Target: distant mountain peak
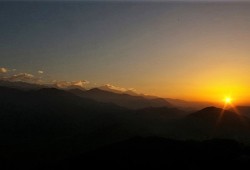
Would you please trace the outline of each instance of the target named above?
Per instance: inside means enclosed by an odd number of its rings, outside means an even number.
[[[166,101],[163,99],[159,98],[153,99],[149,99],[145,98],[142,96],[137,96],[124,93],[116,93],[111,91],[107,91],[99,88],[94,88],[86,91],[82,91],[70,90],[70,92],[80,97],[89,98],[100,102],[107,103],[113,103],[117,105],[131,109],[138,109],[150,107],[170,107],[173,105],[171,105]]]
[[[195,118],[204,119],[204,120],[206,119],[215,120],[213,121],[220,119],[228,119],[228,118],[236,120],[240,119],[240,115],[239,115],[233,111],[228,110],[224,110],[224,109],[211,106],[212,107],[207,107],[201,110],[191,114],[187,117],[191,118]]]
[[[4,80],[0,80],[0,86],[13,88],[17,89],[26,90],[35,90],[45,88],[48,86],[39,84],[25,82],[21,81],[12,81]]]
[[[74,81],[70,82],[66,81],[58,81],[60,82],[56,82],[53,86],[56,88],[66,90],[75,89],[86,90],[84,86],[86,83],[86,81]]]
[[[51,87],[53,88],[43,88],[38,90],[37,92],[40,93],[44,93],[53,94],[66,93],[64,92],[66,91],[55,88]]]
[[[110,93],[114,93],[109,91],[108,91],[98,88],[93,88],[87,91],[88,92],[92,92],[103,93],[107,93],[105,94]]]
[[[68,89],[69,92],[76,93],[80,93],[84,91],[85,91],[87,90],[83,90],[78,88],[74,88],[72,89]]]
[[[207,107],[201,110],[202,111],[219,111],[223,110],[223,109],[215,107],[216,106],[210,106],[208,107]]]
[[[53,87],[47,87],[49,88],[44,88],[37,90],[41,92],[46,91],[64,91]]]
[[[121,87],[114,86],[114,85],[107,84],[99,87],[97,87],[97,88],[102,90],[114,93],[121,94],[128,94],[132,96],[139,96],[139,94],[134,90],[136,89],[128,89]]]

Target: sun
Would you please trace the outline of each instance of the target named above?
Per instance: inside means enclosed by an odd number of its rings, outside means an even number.
[[[226,97],[224,100],[226,104],[231,104],[232,100],[231,97]]]

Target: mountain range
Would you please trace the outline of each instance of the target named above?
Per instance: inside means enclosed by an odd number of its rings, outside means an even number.
[[[148,99],[141,96],[133,96],[126,94],[120,94],[106,91],[96,88],[88,90],[73,89],[63,90],[55,88],[42,87],[36,88],[22,88],[0,86],[0,133],[1,137],[0,146],[1,152],[0,157],[4,160],[13,160],[17,157],[40,160],[52,158],[56,158],[61,161],[70,157],[98,149],[98,148],[107,146],[117,142],[128,140],[137,136],[145,137],[156,136],[181,140],[208,140],[216,138],[221,138],[237,140],[245,143],[249,143],[250,130],[249,107],[240,106],[237,113],[232,109],[226,110],[211,106],[192,112],[179,109],[160,98]]]
[[[173,107],[188,111],[190,112],[201,109],[208,106],[213,105],[213,103],[205,102],[192,102],[178,99],[164,98],[153,96],[141,94],[137,94],[134,90],[128,90],[124,91],[118,90],[106,85],[91,89],[86,89],[82,87],[75,85],[71,85],[63,88],[56,83],[54,84],[33,84],[25,82],[19,81],[12,81],[0,80],[0,86],[13,88],[23,90],[36,90],[44,88],[54,88],[62,90],[69,91],[74,94],[81,97],[94,99],[94,100],[103,102],[108,103],[114,103],[121,106],[131,109],[141,109],[147,107]]]
[[[102,90],[97,88],[94,88],[86,91],[84,91],[77,89],[73,89],[68,91],[78,96],[85,98],[89,98],[100,102],[111,103],[117,104],[117,105],[131,109],[140,109],[148,107],[173,107],[173,106],[163,99],[159,98],[151,99],[147,99],[141,96],[133,96],[126,94],[120,94]]]
[[[91,133],[100,128],[104,131],[110,127],[117,126],[116,130],[121,130],[131,135],[140,134],[149,134],[157,133],[157,135],[187,137],[194,137],[205,138],[221,136],[237,138],[249,135],[248,131],[250,122],[248,117],[249,113],[247,107],[240,107],[240,110],[244,110],[243,114],[236,113],[231,110],[225,110],[214,107],[208,107],[193,113],[187,112],[174,107],[163,99],[146,99],[140,96],[131,96],[127,94],[119,94],[106,91],[96,88],[84,91],[79,89],[61,90],[54,88],[44,88],[33,90],[24,91],[19,89],[6,87],[0,87],[1,125],[1,131],[2,135],[18,135],[22,132],[22,137],[39,135],[38,130],[45,134],[49,133],[62,134]]]

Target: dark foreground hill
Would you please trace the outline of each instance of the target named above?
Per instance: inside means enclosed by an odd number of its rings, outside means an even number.
[[[250,106],[237,106],[236,109],[239,113],[245,116],[250,118]],[[233,109],[229,109],[232,110],[233,112]]]
[[[189,115],[181,121],[179,122],[179,126],[177,126],[180,136],[188,138],[202,139],[211,138],[228,138],[240,140],[248,140],[250,136],[250,122],[249,118],[241,114],[235,112],[214,107],[208,107],[196,112]]]
[[[238,169],[243,163],[250,161],[250,148],[233,140],[220,139],[216,139],[201,141],[187,141],[168,139],[156,137],[137,137],[126,140],[102,147],[98,149],[80,154],[70,155],[66,158],[60,159],[53,158],[47,159],[42,158],[38,159],[34,158],[33,155],[19,155],[18,160],[8,160],[1,163],[7,168],[17,168],[24,167],[28,169],[92,169],[96,168],[101,169],[107,168],[112,169],[151,169],[166,168],[177,169],[184,166],[186,168],[191,167],[195,168],[214,167],[219,165],[223,165],[223,168],[232,166],[230,164],[237,164]]]
[[[175,165],[181,163],[196,163],[197,165],[203,161],[209,162],[214,165],[216,163],[232,161],[250,161],[250,150],[243,145],[233,140],[220,139],[216,139],[201,141],[186,141],[176,140],[154,137],[140,138],[142,137],[138,137],[107,146],[97,150],[65,160],[64,165],[80,165],[86,160],[94,166],[95,166],[94,162],[100,163],[96,166],[109,166],[119,168],[131,168],[135,167],[140,168],[165,168],[171,165]]]

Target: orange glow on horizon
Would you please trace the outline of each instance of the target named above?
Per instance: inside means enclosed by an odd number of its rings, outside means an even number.
[[[238,81],[232,82],[229,81],[221,82],[217,79],[212,79],[208,78],[208,80],[195,80],[191,82],[196,84],[194,86],[186,86],[178,87],[178,84],[170,86],[167,87],[169,88],[160,88],[155,90],[159,96],[163,96],[167,98],[176,98],[185,100],[190,101],[196,101],[207,102],[216,103],[220,105],[225,103],[229,104],[233,102],[236,105],[249,105],[250,103],[249,97],[250,99],[250,97],[246,83],[242,83]],[[177,90],[173,90],[171,89],[176,89],[177,88],[179,89]]]
[[[228,96],[229,97],[225,97],[224,100],[224,105],[220,114],[218,118],[216,123],[216,127],[220,124],[222,120],[226,110],[231,111],[236,114],[237,114],[241,122],[245,125],[246,125],[245,119],[243,115],[241,114],[237,108],[238,107],[234,105],[232,101],[232,98]]]
[[[230,97],[226,97],[225,99],[225,103],[229,104],[230,102],[231,104],[231,98]]]

